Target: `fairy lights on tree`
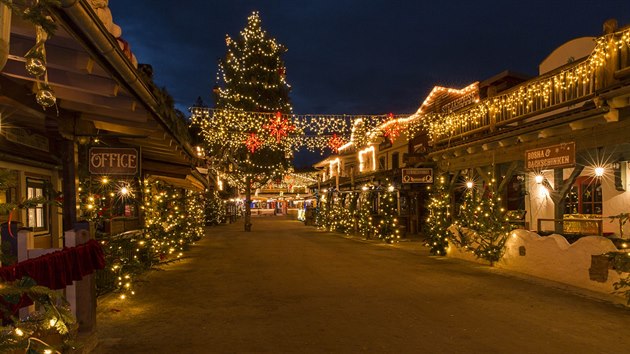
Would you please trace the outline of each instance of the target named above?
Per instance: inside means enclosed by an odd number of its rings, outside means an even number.
[[[506,215],[506,211],[502,205],[501,199],[494,190],[494,186],[495,180],[491,178],[491,182],[488,183],[479,190],[472,188],[467,188],[463,203],[460,209],[460,214],[455,225],[459,235],[453,237],[453,241],[463,248],[473,253],[477,257],[489,261],[491,265],[500,260],[505,251],[505,244],[512,228]]]
[[[388,243],[398,242],[400,236],[398,226],[397,192],[394,187],[391,185],[380,194],[380,206],[381,218],[379,224],[376,225],[376,237]]]
[[[424,231],[431,254],[442,256],[446,254],[446,250],[448,246],[449,234],[448,228],[450,224],[451,217],[450,212],[450,195],[448,191],[448,186],[445,180],[444,176],[440,176],[433,186],[428,186],[429,194],[427,209],[429,214],[423,226]]]

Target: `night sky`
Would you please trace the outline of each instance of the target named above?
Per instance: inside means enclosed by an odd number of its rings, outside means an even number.
[[[259,10],[264,29],[289,49],[284,58],[287,69],[287,80],[292,86],[291,98],[295,113],[357,114],[414,113],[434,85],[460,88],[476,81],[482,81],[505,70],[531,75],[537,75],[538,65],[554,48],[576,37],[601,35],[603,21],[615,17],[621,26],[630,25],[630,0],[554,1],[463,1],[281,0],[253,1],[225,0],[182,0],[109,0],[114,22],[122,27],[122,33],[140,62],[153,65],[155,81],[173,95],[179,109],[185,111],[200,95],[206,103],[211,104],[210,93],[216,80],[217,60],[225,55],[225,34],[235,37],[245,25],[247,16],[254,10]]]

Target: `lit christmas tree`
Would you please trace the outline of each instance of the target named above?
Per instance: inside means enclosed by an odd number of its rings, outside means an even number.
[[[372,210],[371,206],[371,202],[376,194],[376,196],[378,192],[371,190],[363,190],[358,196],[357,211],[355,212],[357,216],[357,231],[359,235],[365,239],[370,239],[375,235],[375,230]]]
[[[210,225],[216,225],[220,224],[225,221],[226,213],[226,209],[225,205],[218,192],[215,191],[208,194],[208,198],[206,202],[206,206],[205,217],[206,223]]]
[[[264,186],[269,181],[282,175],[289,167],[289,160],[292,156],[291,145],[286,138],[297,129],[283,114],[292,112],[289,97],[290,87],[286,81],[286,69],[281,56],[286,52],[286,48],[268,35],[262,28],[258,12],[254,12],[248,18],[248,22],[236,40],[226,35],[227,52],[225,58],[219,62],[218,84],[213,91],[216,100],[214,114],[204,122],[192,121],[202,127],[201,133],[209,147],[205,150],[213,157],[212,168],[223,175],[230,183],[246,190],[245,231],[251,231],[250,214],[251,189]],[[238,116],[238,112],[271,112],[277,114],[267,115],[259,115],[248,113]]]
[[[448,185],[442,175],[433,186],[429,186],[429,202],[427,206],[429,214],[424,225],[424,232],[431,253],[435,255],[445,255],[448,245],[449,233],[448,229],[451,217],[450,212],[450,195],[448,192]]]
[[[216,98],[216,107],[238,111],[261,112],[280,112],[287,113],[292,112],[289,97],[290,87],[286,81],[286,69],[281,56],[286,52],[286,48],[268,35],[261,27],[261,22],[258,12],[253,12],[248,18],[247,26],[241,31],[238,39],[234,40],[226,35],[227,55],[219,64],[219,79],[224,85],[215,90]]]
[[[400,237],[398,227],[397,197],[397,193],[393,186],[389,186],[386,191],[381,194],[380,203],[381,220],[376,227],[376,236],[380,239],[388,243],[393,243],[398,241]]]
[[[494,191],[494,178],[492,182],[487,184],[481,191],[476,191],[471,188],[466,191],[464,202],[461,207],[458,223],[461,238],[459,244],[474,253],[477,257],[489,261],[491,265],[500,260],[504,253],[505,249],[505,243],[511,229],[505,210],[502,206],[501,198]]]

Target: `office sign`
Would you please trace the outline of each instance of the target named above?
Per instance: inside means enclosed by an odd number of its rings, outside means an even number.
[[[571,167],[575,166],[575,142],[567,142],[569,143],[564,143],[541,148],[525,151],[525,162],[527,170],[538,170],[558,168]]]
[[[89,170],[91,174],[120,175],[136,175],[139,171],[139,152],[137,148],[95,147],[91,147],[89,150]]]
[[[433,168],[406,168],[402,170],[402,183],[408,184],[415,183],[425,183],[423,184],[433,183]]]

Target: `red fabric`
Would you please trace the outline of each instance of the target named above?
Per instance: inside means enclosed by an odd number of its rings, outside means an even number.
[[[35,258],[20,262],[14,265],[0,268],[0,278],[8,282],[28,276],[35,280],[38,285],[42,285],[54,290],[62,289],[76,280],[81,280],[83,276],[91,274],[98,269],[103,269],[105,266],[105,257],[102,249],[99,243],[95,240],[91,240],[86,243],[75,247],[67,248]]]

